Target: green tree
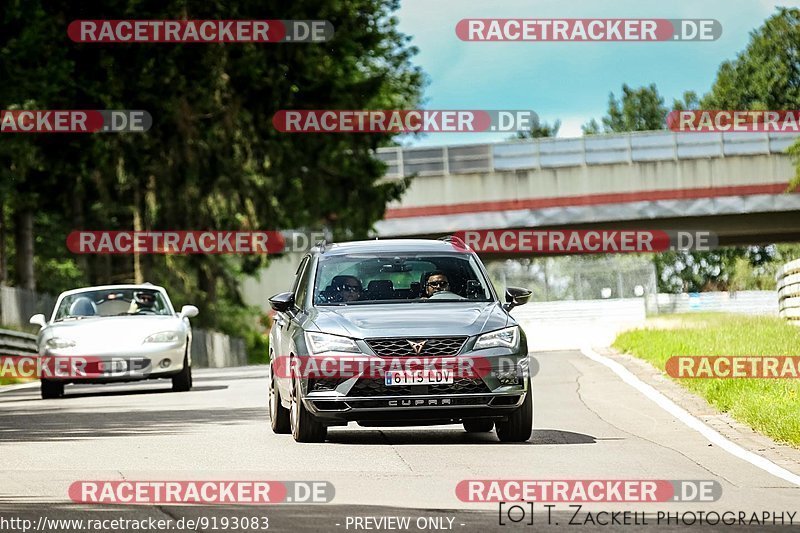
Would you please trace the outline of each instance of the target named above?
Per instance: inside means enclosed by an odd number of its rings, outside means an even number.
[[[530,139],[550,137],[556,137],[561,125],[561,120],[557,120],[551,125],[546,122],[537,122],[530,130],[517,132],[516,137],[518,139]]]
[[[601,119],[605,133],[657,130],[665,128],[667,109],[664,105],[664,99],[659,94],[655,84],[636,88],[623,84],[621,98],[617,99],[613,92],[609,94],[609,98],[607,115]],[[601,126],[593,119],[582,127],[584,134],[598,134]]]
[[[779,8],[775,14],[766,20],[764,24],[752,32],[748,45],[734,60],[726,61],[721,64],[710,92],[701,99],[702,108],[710,109],[765,110],[795,110],[800,108],[800,8]],[[790,147],[789,152],[792,156],[797,170],[791,186],[796,187],[800,182],[800,140]]]
[[[293,2],[243,0],[189,4],[183,0],[112,0],[101,7],[91,2],[29,0],[12,2],[0,22],[0,108],[77,109],[146,109],[154,118],[153,128],[145,134],[49,135],[18,135],[0,144],[0,189],[6,214],[15,232],[21,225],[16,219],[31,211],[37,244],[35,265],[40,287],[57,292],[65,284],[119,282],[145,279],[169,286],[176,300],[202,304],[204,312],[197,319],[202,326],[230,325],[232,313],[243,309],[236,279],[266,264],[262,257],[200,256],[72,256],[63,244],[71,229],[238,229],[329,228],[339,234],[366,235],[407,182],[383,182],[384,165],[372,156],[374,149],[390,142],[392,135],[355,134],[307,135],[278,133],[270,121],[280,109],[368,109],[416,107],[420,99],[425,75],[411,62],[416,50],[397,29],[397,0],[300,0]],[[65,32],[71,20],[119,18],[156,19],[261,19],[267,14],[284,19],[327,19],[335,28],[334,42],[323,44],[135,44],[105,45],[72,43]],[[10,272],[18,282],[19,270],[10,262]],[[14,243],[9,252],[24,248]]]

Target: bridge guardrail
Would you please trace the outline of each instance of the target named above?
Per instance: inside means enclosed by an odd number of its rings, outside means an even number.
[[[575,166],[629,163],[668,160],[783,153],[799,136],[794,133],[744,132],[728,133],[694,133],[663,131],[651,131],[620,134],[593,135],[576,138],[544,138],[528,140],[517,140],[488,144],[434,147],[393,147],[379,148],[375,156],[387,164],[386,178],[398,178],[416,174],[420,176],[462,174],[478,172],[507,171]]]
[[[37,354],[36,335],[3,329],[0,329],[0,354],[6,355],[29,354]]]
[[[776,276],[777,280],[778,296],[779,315],[794,324],[800,325],[800,259],[796,259],[785,264],[778,272]]]

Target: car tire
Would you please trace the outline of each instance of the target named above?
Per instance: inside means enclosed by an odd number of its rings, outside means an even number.
[[[183,363],[183,369],[176,375],[172,377],[172,392],[186,392],[191,390],[193,384],[191,367],[188,361],[188,345],[186,351]]]
[[[300,398],[300,387],[299,382],[295,382],[292,406],[290,413],[290,422],[292,435],[295,441],[307,443],[324,442],[327,435],[327,427],[306,409]]]
[[[55,381],[43,379],[41,381],[41,399],[53,399],[62,397],[64,394],[64,383],[59,381]]]
[[[526,395],[522,405],[510,414],[507,421],[498,421],[495,425],[498,438],[502,442],[525,442],[530,439],[532,433],[533,423],[533,409],[532,388],[529,378]]]
[[[492,431],[494,427],[494,421],[490,419],[474,419],[470,420],[463,420],[463,426],[466,432],[471,433],[483,433]]]
[[[292,433],[291,423],[290,419],[291,415],[291,410],[282,406],[280,392],[275,383],[274,379],[271,375],[269,387],[269,402],[270,424],[274,433],[279,434],[288,434]]]

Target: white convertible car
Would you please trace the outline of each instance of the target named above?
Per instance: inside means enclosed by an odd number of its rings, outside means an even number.
[[[66,366],[42,365],[50,370],[41,373],[41,395],[44,399],[62,397],[65,384],[70,382],[103,383],[163,378],[171,378],[173,391],[189,391],[192,386],[191,361],[191,327],[188,319],[198,314],[197,306],[185,305],[177,314],[164,288],[146,283],[137,285],[114,285],[83,288],[66,291],[59,296],[49,322],[42,313],[32,316],[29,322],[41,326],[37,340],[39,355],[42,361],[69,361],[71,370]]]

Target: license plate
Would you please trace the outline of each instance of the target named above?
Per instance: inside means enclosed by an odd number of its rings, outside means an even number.
[[[387,371],[385,374],[385,385],[390,386],[423,385],[448,384],[453,384],[453,370],[415,370],[413,371]]]
[[[98,363],[98,370],[101,372],[114,373],[121,372],[125,372],[127,369],[127,362],[124,360],[112,360],[110,361],[102,361]]]

